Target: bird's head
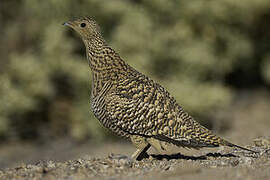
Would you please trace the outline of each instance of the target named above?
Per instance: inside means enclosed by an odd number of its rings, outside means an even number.
[[[75,18],[64,23],[63,25],[70,27],[80,34],[80,35],[83,40],[87,40],[91,39],[95,37],[99,37],[100,35],[100,28],[98,25],[92,18],[88,17],[78,17],[80,18]]]

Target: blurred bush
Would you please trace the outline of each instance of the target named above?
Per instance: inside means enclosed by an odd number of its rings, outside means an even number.
[[[7,139],[19,139],[46,138],[68,136],[80,140],[91,137],[102,139],[106,136],[106,132],[90,112],[89,98],[90,94],[90,73],[85,58],[84,46],[75,33],[60,24],[74,16],[83,15],[94,16],[102,28],[105,39],[113,46],[128,63],[151,77],[166,87],[188,111],[203,119],[208,117],[210,112],[229,106],[236,88],[256,87],[270,84],[270,23],[270,4],[268,0],[241,0],[237,1],[227,0],[211,1],[167,0],[83,0],[79,1],[67,0],[49,0],[45,1],[27,0],[2,0],[0,8],[0,31],[1,35],[0,44],[0,137]]]

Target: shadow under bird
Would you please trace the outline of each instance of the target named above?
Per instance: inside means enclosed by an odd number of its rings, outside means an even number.
[[[256,152],[231,143],[215,135],[209,130],[201,125],[190,116],[162,86],[130,66],[106,43],[101,34],[100,28],[96,22],[91,18],[87,17],[79,17],[64,23],[64,25],[72,28],[81,36],[86,48],[87,58],[92,74],[91,108],[95,116],[101,123],[105,127],[109,129],[116,134],[130,139],[137,149],[131,157],[138,160],[148,156],[146,151],[152,146],[160,152],[168,149],[169,145],[175,145],[179,147],[196,148],[226,146],[239,148],[247,151]]]

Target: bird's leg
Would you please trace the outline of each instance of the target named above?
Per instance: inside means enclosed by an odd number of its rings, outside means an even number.
[[[168,151],[168,148],[166,143],[161,144],[163,143],[162,142],[156,139],[152,138],[148,138],[147,140],[149,144],[153,147],[154,147],[154,148],[158,153],[162,153],[164,151]]]
[[[131,157],[133,158],[131,159],[138,160],[139,160],[139,161],[145,158],[148,158],[149,156],[146,151],[150,148],[151,145],[149,144],[147,144],[144,148],[140,149],[138,149],[133,153]]]
[[[137,160],[141,160],[141,159],[149,157],[148,153],[147,155],[147,150],[149,149],[151,145],[147,142],[145,138],[140,136],[134,135],[132,137],[131,135],[131,140],[134,145],[136,146],[137,150],[133,153],[131,157],[133,158],[131,159]]]

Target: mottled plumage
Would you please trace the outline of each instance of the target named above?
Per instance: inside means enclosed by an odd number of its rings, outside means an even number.
[[[182,147],[195,148],[225,146],[237,147],[248,151],[248,149],[235,145],[213,134],[209,130],[198,123],[187,113],[183,109],[169,93],[160,85],[143,74],[137,71],[122,60],[118,54],[109,46],[105,42],[101,35],[99,27],[93,19],[86,17],[82,17],[66,22],[65,25],[69,26],[79,33],[86,47],[87,57],[92,74],[91,108],[96,117],[104,126],[112,131],[116,134],[130,139],[137,148],[137,151],[133,154],[133,158],[140,159],[140,157],[145,155],[151,145],[158,150],[166,150],[169,144],[173,144]]]

